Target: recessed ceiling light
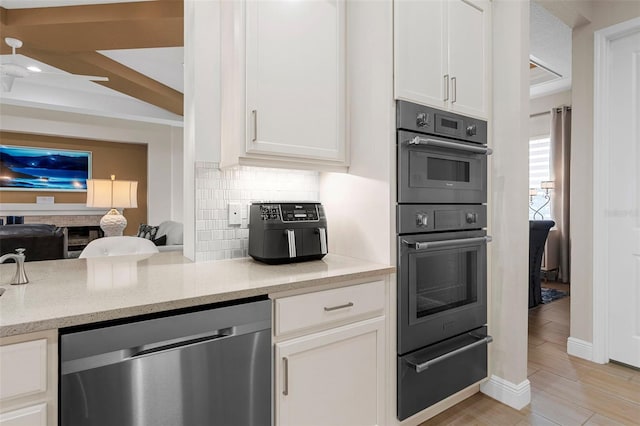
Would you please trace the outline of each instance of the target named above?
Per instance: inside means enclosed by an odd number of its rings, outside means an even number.
[[[29,66],[26,68],[30,71],[35,72],[41,72],[42,70],[36,66]]]

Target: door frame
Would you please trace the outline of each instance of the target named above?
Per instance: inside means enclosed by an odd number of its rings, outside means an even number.
[[[594,32],[594,94],[593,177],[593,296],[592,300],[593,308],[593,324],[592,361],[599,363],[607,363],[609,359],[609,310],[607,273],[609,268],[607,255],[608,239],[608,229],[607,216],[605,210],[609,184],[609,174],[611,170],[609,166],[610,151],[606,136],[610,133],[610,124],[605,115],[612,101],[609,97],[608,89],[610,81],[608,66],[611,55],[611,42],[632,33],[640,31],[640,17],[638,17]]]

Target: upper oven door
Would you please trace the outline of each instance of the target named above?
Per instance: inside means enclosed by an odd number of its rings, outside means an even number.
[[[398,295],[399,300],[398,347],[401,354],[454,336],[474,328],[482,326],[486,323],[486,244],[490,240],[485,231],[463,231],[438,234],[428,234],[406,235],[399,237],[399,263],[398,274],[399,278]]]
[[[487,155],[491,153],[490,149],[483,146],[464,143],[440,137],[434,137],[406,131],[398,131],[398,202],[403,203],[485,203],[487,198]]]

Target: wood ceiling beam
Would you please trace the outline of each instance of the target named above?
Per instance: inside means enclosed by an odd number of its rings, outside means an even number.
[[[87,5],[55,7],[15,9],[7,9],[7,25],[14,26],[34,26],[81,23],[91,22],[96,23],[158,19],[183,17],[183,2],[179,0],[173,1],[149,1],[122,3]]]
[[[176,114],[183,115],[183,94],[105,56],[94,52],[58,54],[37,49],[23,48],[23,54],[30,57],[60,69],[76,74],[103,76],[108,77],[109,81],[96,83],[154,105]]]
[[[158,1],[93,5],[22,9],[0,9],[4,21],[2,25],[3,37],[9,36],[18,38],[25,42],[25,46],[47,50],[70,52],[81,52],[101,50],[183,46],[183,34],[184,30],[183,17],[183,0],[164,0]],[[8,52],[3,46],[2,53]]]
[[[183,94],[96,52],[101,50],[129,49],[183,46],[184,20],[184,9],[183,0],[156,0],[143,2],[20,9],[7,9],[0,7],[0,32],[3,37],[14,37],[23,41],[24,45],[18,52],[57,68],[73,73],[108,77],[110,81],[97,83],[180,115],[183,115]],[[0,54],[8,54],[12,51],[4,42],[0,42]]]

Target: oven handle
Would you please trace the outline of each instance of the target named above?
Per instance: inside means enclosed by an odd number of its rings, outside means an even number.
[[[420,373],[426,370],[431,366],[442,361],[446,360],[459,354],[481,345],[490,343],[493,341],[493,337],[489,335],[485,336],[478,336],[472,333],[467,333],[473,337],[480,338],[480,339],[470,344],[454,350],[435,358],[426,361],[421,363],[417,363],[407,360],[407,363],[411,365],[415,368],[416,373]]]
[[[414,137],[406,142],[410,145],[428,145],[437,147],[467,151],[480,154],[487,155],[491,155],[493,151],[491,148],[477,146],[471,146],[454,142],[447,141],[436,139],[426,138],[419,136]]]
[[[487,243],[492,241],[492,236],[484,236],[482,237],[468,238],[462,239],[441,241],[419,242],[410,242],[406,240],[402,240],[403,243],[414,249],[419,250],[424,250],[428,249],[457,247],[476,243],[480,242]]]

